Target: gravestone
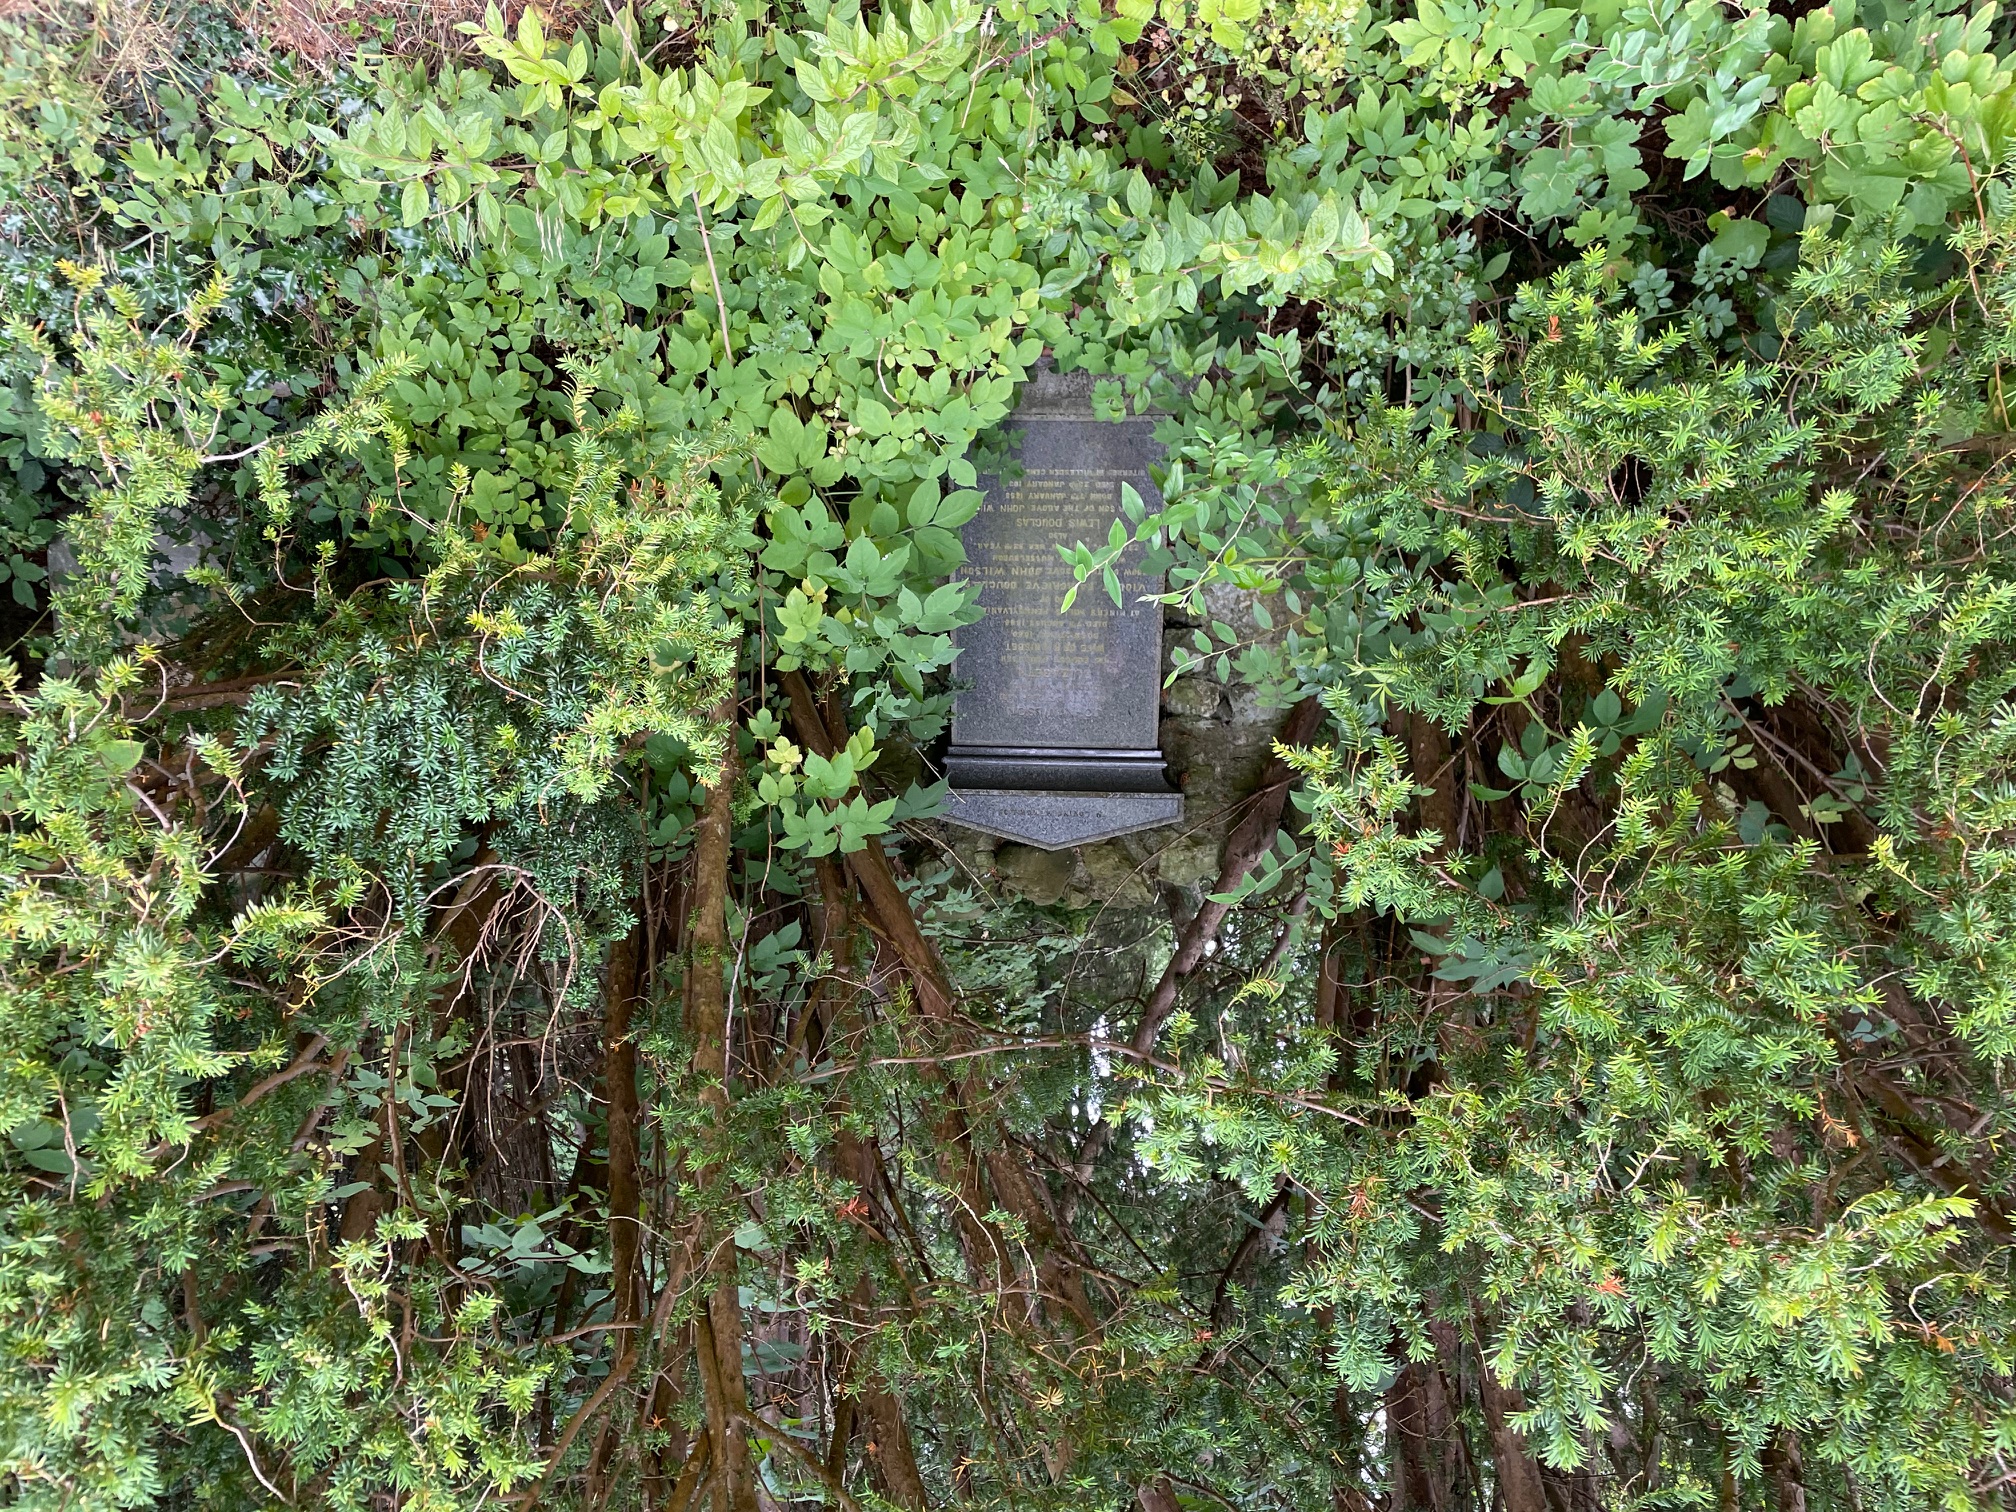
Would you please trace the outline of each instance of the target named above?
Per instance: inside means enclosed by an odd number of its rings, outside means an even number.
[[[1092,416],[1090,375],[1044,372],[1029,382],[1007,427],[1010,465],[980,481],[986,501],[961,534],[983,617],[958,632],[958,674],[971,685],[956,698],[947,765],[950,788],[944,817],[956,823],[1045,849],[1059,849],[1175,822],[1182,817],[1182,796],[1168,783],[1158,742],[1162,619],[1160,604],[1140,601],[1162,585],[1140,568],[1141,547],[1130,547],[1118,564],[1123,603],[1116,607],[1100,582],[1089,582],[1068,612],[1058,611],[1075,578],[1057,546],[1103,542],[1121,507],[1121,483],[1130,483],[1153,510],[1161,504],[1148,470],[1160,454],[1149,417],[1104,422]]]

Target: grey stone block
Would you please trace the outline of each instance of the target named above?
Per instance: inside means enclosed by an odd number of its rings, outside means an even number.
[[[1047,850],[1015,843],[999,845],[995,853],[995,872],[1006,888],[1033,903],[1048,906],[1062,899],[1070,884],[1074,869],[1074,854],[1068,850]]]
[[[1051,792],[952,788],[948,794],[943,819],[1045,850],[1065,849],[1133,831],[1177,822],[1182,817],[1183,800],[1180,794]]]

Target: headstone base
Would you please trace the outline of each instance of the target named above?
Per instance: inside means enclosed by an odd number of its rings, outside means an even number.
[[[1066,749],[1023,747],[980,747],[953,743],[946,753],[945,769],[954,787],[979,790],[1023,790],[1077,793],[1142,793],[1165,794],[1173,791],[1166,772],[1166,759],[1159,749]]]
[[[1044,850],[1058,850],[1181,821],[1184,797],[1176,793],[1035,791],[958,788],[949,790],[942,819]]]

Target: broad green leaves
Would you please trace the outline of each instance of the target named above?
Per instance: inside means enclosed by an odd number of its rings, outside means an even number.
[[[610,1153],[595,1065],[604,946],[640,912],[662,973],[631,1023],[664,1150],[692,1132],[667,913],[727,738],[745,757],[730,819],[731,1075],[747,1099],[720,1233],[761,1336],[744,1368],[772,1384],[835,1359],[910,1403],[932,1499],[1116,1501],[1163,1473],[1191,1500],[1270,1508],[1381,1495],[1331,1428],[1341,1370],[1369,1424],[1404,1355],[1467,1391],[1483,1361],[1525,1394],[1514,1424],[1558,1467],[1661,1413],[1661,1493],[1683,1500],[1796,1424],[1815,1481],[1848,1463],[1870,1508],[1961,1496],[1998,1438],[2009,1326],[1978,1197],[2008,1184],[1997,1066],[2016,1050],[2009,935],[2006,487],[2008,77],[1991,15],[1463,0],[998,7],[820,2],[780,11],[477,26],[473,52],[319,72],[211,58],[128,110],[104,79],[4,45],[0,190],[26,229],[0,247],[23,318],[0,390],[7,582],[38,610],[59,510],[77,551],[55,603],[72,670],[16,692],[7,937],[24,1007],[8,1017],[0,1293],[22,1341],[0,1407],[33,1399],[24,1497],[258,1501],[268,1472],[301,1504],[473,1507],[520,1493],[569,1417],[611,1380],[610,1226],[587,1171]],[[1096,971],[1075,911],[1117,853],[928,852],[898,832],[942,796],[918,760],[944,728],[971,600],[958,539],[1020,385],[1043,359],[1096,372],[1098,411],[1159,410],[1168,469],[1065,555],[1093,594],[1129,549],[1168,577],[1173,677],[1207,743],[1315,695],[1325,709],[1275,844],[1212,904],[1237,910],[1145,1063],[1099,1047],[1134,1007]],[[1101,1335],[1050,1357],[981,1314],[962,1213],[1012,1238],[1002,1275],[1043,1236],[944,1178],[1027,1146],[1054,1159]],[[958,979],[953,1020],[929,1022],[872,932],[826,931],[874,840]],[[507,1104],[580,1189],[516,1193],[522,1151],[470,1153],[466,1122]],[[951,1065],[1001,1125],[955,1161],[922,1135]],[[215,555],[184,583],[157,581],[156,536],[183,513]],[[865,1214],[831,1154],[840,1129],[891,1157]],[[770,1494],[820,1494],[786,1460],[833,1391],[765,1442]],[[193,679],[115,654],[158,605]],[[1146,1113],[1081,1183],[1073,1154],[1092,1110]],[[671,1428],[611,1439],[615,1503]],[[687,1223],[694,1190],[671,1160],[649,1243]],[[779,688],[801,673],[840,748],[828,757]],[[1171,1245],[1167,1276],[1132,1272],[1131,1224]],[[1235,1186],[1294,1230],[1256,1248]],[[481,1042],[534,1053],[461,1088]],[[98,255],[133,289],[105,315]],[[482,1010],[437,1029],[462,981]],[[388,1203],[342,1242],[347,1203]]]

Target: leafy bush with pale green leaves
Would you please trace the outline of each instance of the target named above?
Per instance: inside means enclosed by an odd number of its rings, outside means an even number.
[[[2000,1507],[2012,1485],[2010,720],[2011,42],[1993,7],[1495,1],[731,4],[471,19],[454,54],[332,9],[352,53],[295,57],[236,13],[189,0],[170,29],[80,6],[0,24],[0,614],[12,652],[0,714],[0,1496],[25,1507],[936,1506],[1587,1509]],[[1227,816],[1221,874],[1085,900],[1085,878],[1155,862],[964,849],[929,819],[972,592],[960,543],[1021,386],[1041,362],[1094,373],[1100,413],[1155,412],[1168,455],[1156,508],[1131,488],[1103,541],[1055,543],[1093,595],[1126,549],[1166,576],[1173,681],[1293,716],[1277,772]]]

